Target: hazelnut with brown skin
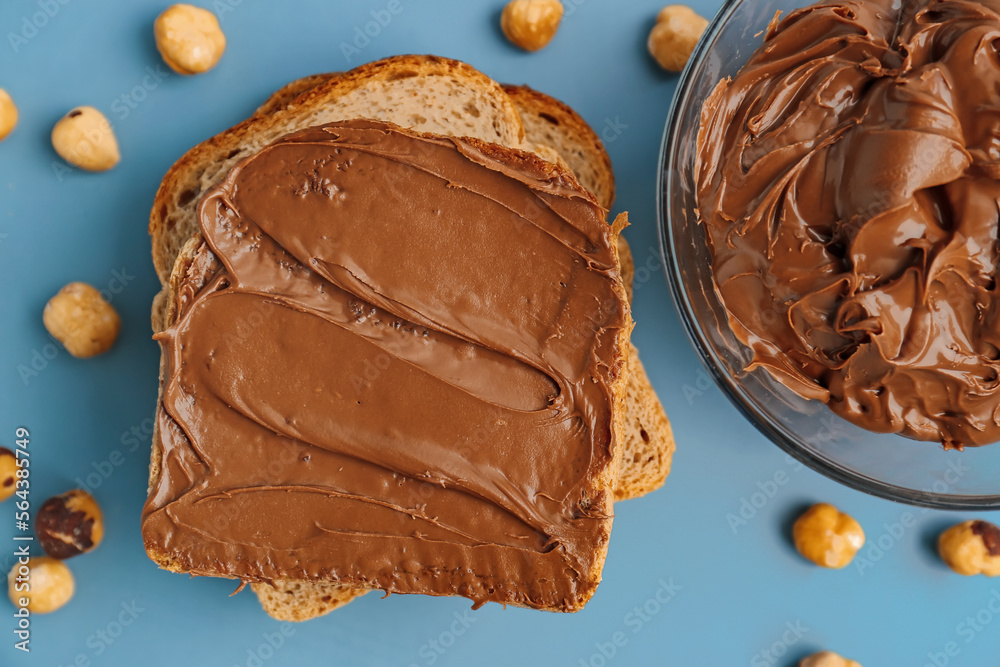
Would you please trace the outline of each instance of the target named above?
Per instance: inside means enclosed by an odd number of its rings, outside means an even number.
[[[992,577],[1000,575],[1000,528],[993,524],[982,520],[972,520],[956,525],[942,533],[938,541],[939,553],[946,564],[957,573],[967,576],[981,574]]]
[[[28,572],[25,576],[21,569],[22,565],[15,565],[8,575],[8,591],[11,601],[18,607],[26,607],[31,613],[44,614],[57,610],[66,604],[73,596],[75,589],[74,579],[68,567],[61,561],[46,557],[34,557],[29,559],[27,566]]]
[[[91,495],[85,491],[78,489],[47,499],[42,505],[36,518],[36,530],[40,545],[49,556],[59,559],[66,559],[95,549],[101,542],[104,530],[101,510]]]
[[[0,501],[5,500],[13,495],[16,489],[16,473],[18,468],[15,453],[9,449],[0,447]]]

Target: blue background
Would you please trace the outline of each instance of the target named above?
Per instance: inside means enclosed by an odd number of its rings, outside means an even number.
[[[199,77],[145,78],[149,68],[165,72],[152,39],[152,24],[164,1],[3,0],[0,11],[0,83],[20,105],[21,124],[0,147],[0,280],[3,309],[0,345],[0,444],[10,447],[17,425],[31,429],[33,503],[85,482],[104,508],[107,535],[99,550],[69,561],[77,581],[77,595],[64,610],[34,618],[30,657],[13,650],[13,606],[0,598],[0,664],[211,665],[640,665],[787,665],[826,646],[872,667],[880,665],[998,665],[1000,622],[987,604],[1000,608],[1000,582],[954,575],[937,559],[932,545],[942,527],[972,517],[908,508],[842,488],[794,462],[752,429],[709,381],[680,327],[664,283],[657,245],[654,199],[658,148],[676,77],[659,71],[645,53],[645,39],[662,0],[569,0],[560,32],[548,48],[530,56],[508,45],[497,28],[502,1],[402,0],[404,9],[349,61],[341,49],[388,1],[219,0],[228,49],[218,68]],[[231,598],[234,582],[178,576],[157,570],[144,554],[138,528],[148,465],[148,433],[156,395],[157,348],[150,338],[149,305],[159,286],[150,263],[146,219],[159,179],[185,149],[246,117],[268,94],[293,78],[404,52],[430,52],[466,60],[501,81],[529,84],[567,101],[604,134],[619,180],[616,210],[629,210],[633,226],[625,232],[636,256],[635,340],[674,425],[679,447],[667,486],[648,497],[618,505],[602,586],[584,612],[560,615],[490,605],[474,614],[465,600],[370,594],[328,617],[294,626],[267,618],[249,590]],[[124,322],[120,339],[109,355],[81,361],[52,345],[40,321],[43,305],[63,284],[76,279],[110,291]],[[859,519],[869,535],[859,566],[828,572],[802,561],[789,542],[789,523],[805,505],[818,500],[833,502]],[[96,175],[66,170],[48,142],[52,125],[71,107],[85,104],[101,108],[114,123],[124,159],[113,172]],[[14,503],[0,504],[0,567],[11,566]],[[37,31],[25,26],[47,3],[52,14]],[[694,7],[708,17],[719,8],[714,0],[695,0]],[[11,46],[10,32],[28,37]]]

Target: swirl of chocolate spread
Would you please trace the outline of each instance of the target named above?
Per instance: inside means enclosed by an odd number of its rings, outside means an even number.
[[[1000,1],[875,1],[814,4],[773,22],[763,43],[735,78],[721,82],[703,107],[696,168],[699,209],[711,249],[715,281],[735,334],[754,351],[751,369],[761,367],[802,396],[827,402],[836,413],[863,428],[941,442],[949,449],[1000,441],[1000,295],[997,287],[1000,150]]]
[[[450,595],[564,611],[579,610],[596,589],[613,519],[610,484],[615,474],[615,401],[631,322],[614,246],[621,227],[606,224],[605,211],[569,177],[531,156],[470,140],[420,135],[376,121],[355,120],[325,125],[289,135],[241,162],[199,204],[203,244],[174,285],[177,321],[158,337],[165,354],[163,393],[158,413],[159,455],[141,526],[145,545],[153,559],[171,569],[254,582],[287,578],[331,581],[390,592]]]

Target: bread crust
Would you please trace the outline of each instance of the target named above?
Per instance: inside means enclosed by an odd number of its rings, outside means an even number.
[[[519,111],[529,141],[550,146],[559,153],[584,187],[592,192],[604,208],[610,210],[615,200],[615,184],[611,160],[601,139],[589,124],[568,105],[557,99],[524,85],[503,84],[503,88]]]
[[[299,96],[315,88],[320,84],[343,73],[341,72],[331,72],[310,75],[294,80],[276,91],[256,109],[251,119],[264,117],[274,113],[288,106]]]

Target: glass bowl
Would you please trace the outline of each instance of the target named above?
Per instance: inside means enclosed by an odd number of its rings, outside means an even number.
[[[744,371],[750,352],[732,333],[714,285],[703,227],[697,221],[693,174],[696,139],[703,102],[721,78],[735,75],[762,42],[765,29],[777,11],[787,12],[812,3],[800,0],[729,0],[711,23],[680,78],[663,137],[658,180],[658,203],[661,249],[674,302],[689,337],[711,375],[736,407],[768,438],[803,463],[838,482],[873,495],[904,503],[941,509],[972,510],[1000,509],[1000,444],[947,452],[938,443],[914,441],[897,435],[877,434],[860,428],[837,416],[825,404],[800,398],[762,370]]]

